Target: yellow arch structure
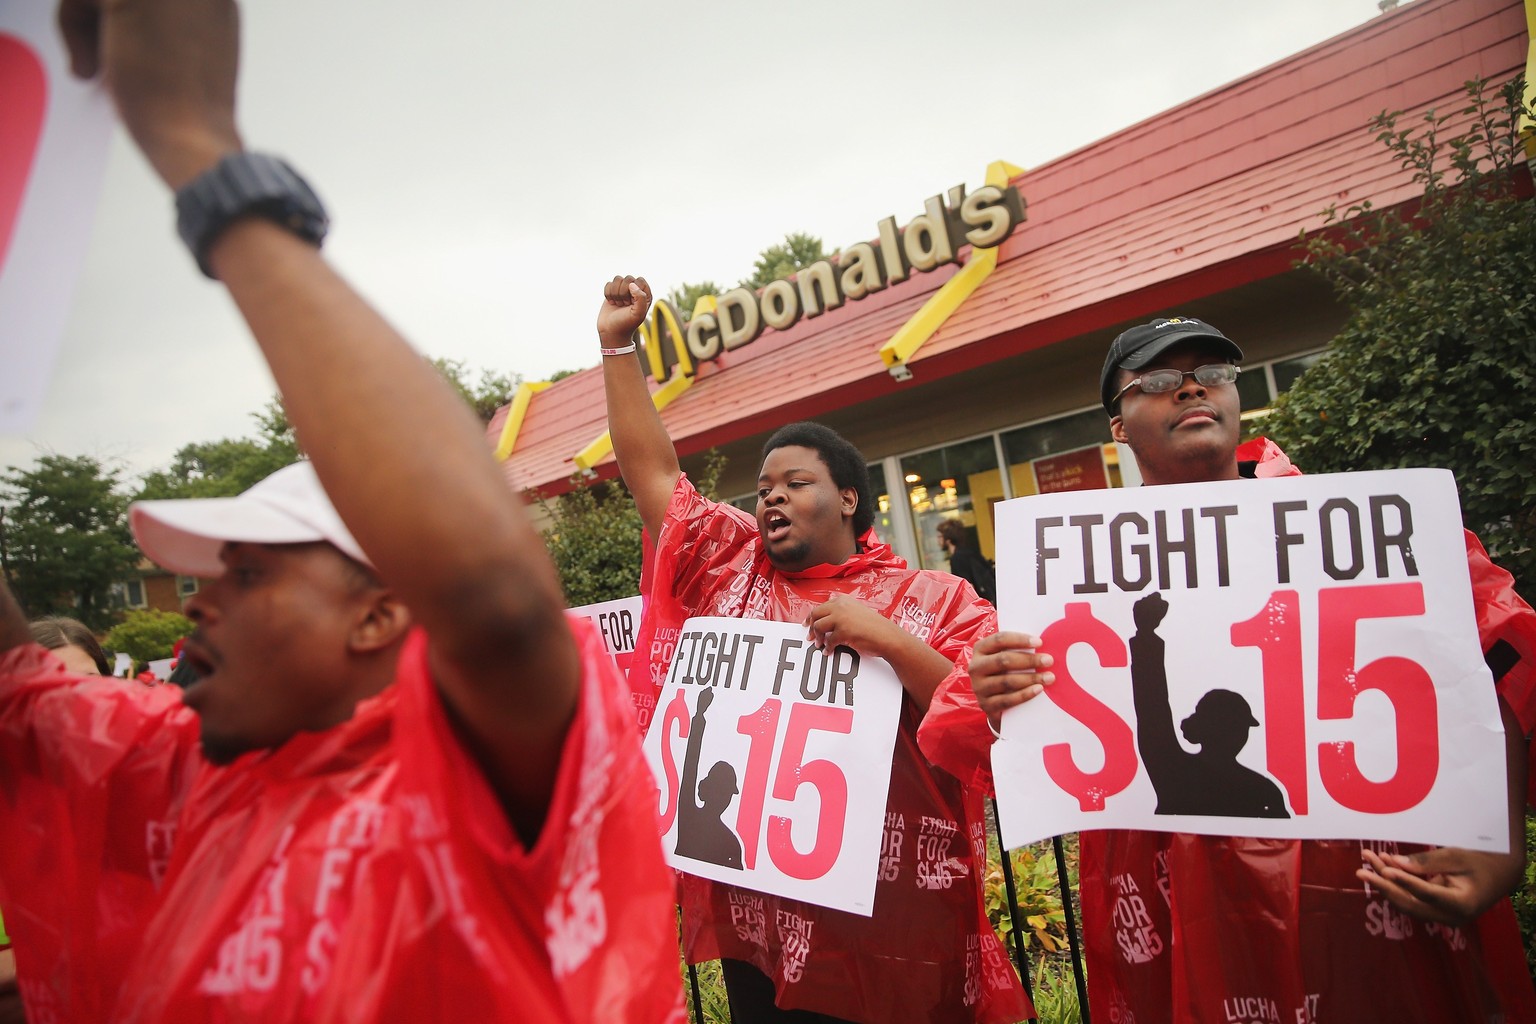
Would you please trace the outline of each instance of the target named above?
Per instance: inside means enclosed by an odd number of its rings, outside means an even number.
[[[497,461],[505,461],[513,452],[519,432],[529,406],[534,395],[546,389],[552,384],[548,381],[522,382],[515,393],[494,454]]]
[[[906,364],[995,269],[1000,246],[978,250],[974,248],[965,266],[940,288],[878,351],[890,375],[898,381],[907,381],[913,376]],[[985,180],[986,185],[1005,189],[1013,178],[1024,173],[1023,169],[999,159],[988,165]],[[1527,0],[1528,6],[1536,0]]]

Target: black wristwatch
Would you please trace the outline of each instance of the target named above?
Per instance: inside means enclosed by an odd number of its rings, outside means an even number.
[[[207,259],[208,249],[230,224],[244,217],[259,217],[272,221],[318,248],[330,223],[320,200],[304,179],[283,161],[268,155],[243,152],[226,156],[219,164],[176,191],[178,232],[195,257],[204,275],[214,278]]]

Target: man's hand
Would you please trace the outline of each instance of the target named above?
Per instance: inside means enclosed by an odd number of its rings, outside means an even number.
[[[926,710],[937,687],[953,668],[951,660],[874,609],[855,598],[844,594],[837,594],[811,610],[804,619],[812,645],[826,652],[839,645],[850,647],[862,656],[877,657],[888,662],[904,688],[921,710]]]
[[[1433,849],[1410,855],[1379,854],[1369,849],[1362,850],[1366,865],[1357,871],[1357,877],[1378,891],[1397,908],[1422,919],[1457,926],[1469,924],[1511,891],[1519,882],[1521,871],[1520,857],[1447,847]]]
[[[1056,679],[1048,669],[1055,663],[1051,655],[1034,653],[1042,641],[1037,637],[1017,632],[1001,632],[983,638],[976,643],[969,669],[971,683],[979,704],[996,731],[1002,712],[1037,696]]]
[[[643,277],[615,276],[604,288],[604,299],[597,318],[597,330],[603,347],[617,348],[628,344],[634,331],[644,322],[652,298],[648,283]]]
[[[75,74],[83,79],[101,75],[114,99],[122,121],[158,175],[175,190],[242,147],[235,120],[234,105],[239,43],[239,12],[233,0],[59,0],[58,20]]]
[[[893,644],[910,635],[867,604],[847,595],[838,594],[811,610],[802,622],[809,629],[809,641],[817,648],[827,651],[839,645],[848,646],[862,655],[886,658]]]

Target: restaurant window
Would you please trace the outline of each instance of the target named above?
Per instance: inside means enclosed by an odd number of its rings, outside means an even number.
[[[1002,442],[1013,496],[1123,486],[1117,449],[1109,437],[1108,418],[1101,409],[1096,408],[1027,426],[1003,433]]]
[[[893,536],[892,519],[892,503],[883,464],[873,463],[868,466],[870,481],[870,491],[875,509],[874,528],[878,537],[887,544],[892,543]]]
[[[1252,367],[1245,367],[1236,382],[1238,390],[1241,410],[1245,412],[1266,407],[1271,403],[1270,389],[1264,365]]]
[[[947,518],[957,519],[967,529],[980,552],[989,559],[995,558],[991,508],[1005,497],[993,437],[989,436],[904,457],[900,461],[903,483],[915,533],[920,568],[948,571],[948,558],[940,545],[937,530],[938,523]]]
[[[1278,361],[1272,364],[1272,372],[1275,396],[1287,392],[1303,372],[1324,359],[1328,352],[1324,350],[1297,357]]]

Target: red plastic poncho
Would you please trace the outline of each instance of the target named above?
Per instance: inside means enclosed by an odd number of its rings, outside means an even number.
[[[779,1006],[886,1024],[926,1024],[937,1021],[1015,1022],[1034,1013],[985,914],[982,891],[985,863],[983,796],[933,768],[916,748],[916,729],[922,713],[905,697],[895,749],[874,915],[868,918],[682,875],[683,929],[689,963],[725,957],[750,962],[774,981]],[[951,659],[996,626],[995,613],[965,582],[947,574],[913,570],[867,532],[860,552],[843,564],[784,574],[767,562],[754,519],[736,508],[704,499],[684,477],[679,479],[643,583],[646,603],[631,671],[631,687],[658,695],[681,625],[691,615],[713,615],[800,622],[809,610],[835,594],[853,594]]]
[[[588,625],[574,621],[586,681],[543,830],[532,851],[517,841],[489,785],[453,729],[428,671],[424,633],[408,638],[393,687],[359,704],[351,721],[217,768],[201,758],[196,716],[180,703],[180,691],[70,675],[38,646],[0,654],[0,804],[7,816],[0,879],[30,1021],[180,1022],[217,1020],[647,1022],[684,1020],[672,927],[673,883],[657,845],[656,790],[641,757],[622,680]]]
[[[1504,899],[1471,927],[1458,929],[1425,922],[1400,913],[1378,894],[1368,894],[1354,873],[1362,864],[1362,841],[1296,841],[1102,829],[1081,834],[1081,895],[1090,1005],[1093,1019],[1114,1024],[1277,1024],[1344,1021],[1477,1020],[1536,1021],[1536,1001],[1512,909]],[[1513,591],[1509,575],[1491,564],[1474,535],[1466,533],[1469,567],[1484,650],[1504,641],[1523,657],[1498,683],[1498,691],[1529,731],[1536,718],[1536,614]],[[937,693],[919,735],[922,748],[936,762],[982,785],[990,785],[990,732],[969,685],[969,651]],[[1254,461],[1257,478],[1299,473],[1275,444],[1262,438],[1238,448],[1239,461]],[[1370,846],[1408,853],[1425,847],[1378,842]]]

